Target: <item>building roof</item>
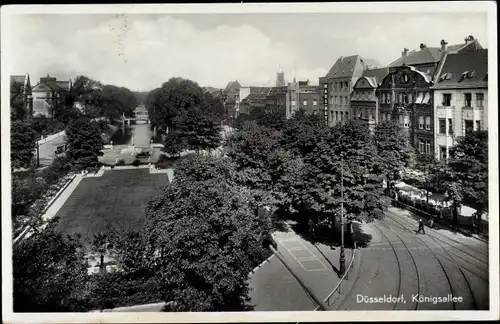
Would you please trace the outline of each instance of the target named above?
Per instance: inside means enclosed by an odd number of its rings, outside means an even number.
[[[364,58],[360,61],[364,64],[365,68],[373,69],[382,68],[383,66],[381,63],[374,59],[368,58]]]
[[[480,49],[480,50],[449,54],[446,57],[440,75],[436,78],[436,82],[432,88],[434,89],[457,88],[468,88],[487,87],[488,61],[488,49]]]
[[[408,53],[407,56],[402,56],[388,66],[392,67],[401,66],[404,64],[407,65],[417,65],[422,64],[439,62],[444,54],[445,52],[450,53],[455,53],[463,51],[468,47],[473,48],[482,48],[477,39],[474,39],[465,43],[452,45],[446,47],[446,51],[444,51],[439,47],[426,47],[422,49],[418,50],[413,50]]]
[[[389,68],[385,67],[385,68],[372,69],[364,70],[363,73],[362,77],[365,77],[372,86],[376,88],[389,73]]]
[[[362,58],[358,55],[353,55],[351,56],[338,58],[337,60],[327,74],[326,77],[331,78],[352,77],[356,65]]]
[[[241,88],[241,86],[237,80],[235,81],[230,81],[227,85],[223,91],[224,94],[226,94],[231,91]]]
[[[288,87],[286,86],[280,86],[278,87],[272,87],[270,90],[268,95],[272,95],[283,94],[287,92]]]
[[[45,81],[47,82],[43,82],[39,83],[33,87],[32,91],[35,92],[51,91],[60,92],[65,91],[67,90],[63,88],[55,81]]]
[[[267,93],[251,93],[240,102],[243,104],[251,104],[252,102],[261,101],[265,101],[266,97],[267,97]]]
[[[270,92],[271,88],[272,87],[255,87],[251,86],[250,88],[249,86],[250,92],[250,94],[262,94],[266,95]]]

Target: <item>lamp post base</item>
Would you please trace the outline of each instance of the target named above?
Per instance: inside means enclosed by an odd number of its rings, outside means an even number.
[[[345,261],[345,250],[343,246],[341,247],[340,256],[340,263],[339,274],[339,278],[343,276],[344,276],[345,272],[346,272]]]

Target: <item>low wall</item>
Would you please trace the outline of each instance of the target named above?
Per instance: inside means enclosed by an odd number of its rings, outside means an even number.
[[[44,144],[60,137],[64,135],[65,135],[65,131],[61,131],[61,132],[55,134],[49,135],[44,138],[41,139],[37,141],[38,145]]]

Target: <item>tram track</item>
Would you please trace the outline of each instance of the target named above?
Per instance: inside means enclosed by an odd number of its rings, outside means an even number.
[[[471,310],[470,307],[477,311],[481,308],[477,300],[474,290],[468,277],[464,272],[465,269],[484,280],[483,278],[469,269],[465,268],[459,264],[453,255],[445,247],[440,241],[433,236],[426,235],[429,239],[433,241],[438,248],[442,251],[442,254],[435,252],[423,238],[415,237],[426,246],[437,259],[446,275],[451,290],[452,296],[466,298],[464,297],[469,297],[465,303],[460,303],[459,306],[462,310]],[[401,227],[404,231],[413,232],[411,229],[389,216],[388,218],[392,224],[398,224],[394,226]],[[454,278],[457,280],[450,280],[450,275],[453,270],[462,278],[465,285],[460,286],[460,278]],[[453,309],[457,309],[457,304],[454,298],[453,301]],[[444,267],[444,260],[448,261],[450,266]],[[463,296],[464,290],[467,290],[467,296]],[[465,287],[465,289],[458,289]]]

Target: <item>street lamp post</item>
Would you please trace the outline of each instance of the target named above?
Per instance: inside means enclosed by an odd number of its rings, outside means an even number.
[[[345,274],[346,270],[345,265],[346,260],[345,259],[344,235],[344,204],[344,200],[343,179],[343,154],[341,157],[341,245],[340,258],[340,262],[339,277],[341,277]]]
[[[40,163],[39,159],[40,161],[39,154],[39,147],[40,145],[37,139],[36,144],[37,158],[37,162],[36,167],[38,168],[40,164],[39,161]]]

